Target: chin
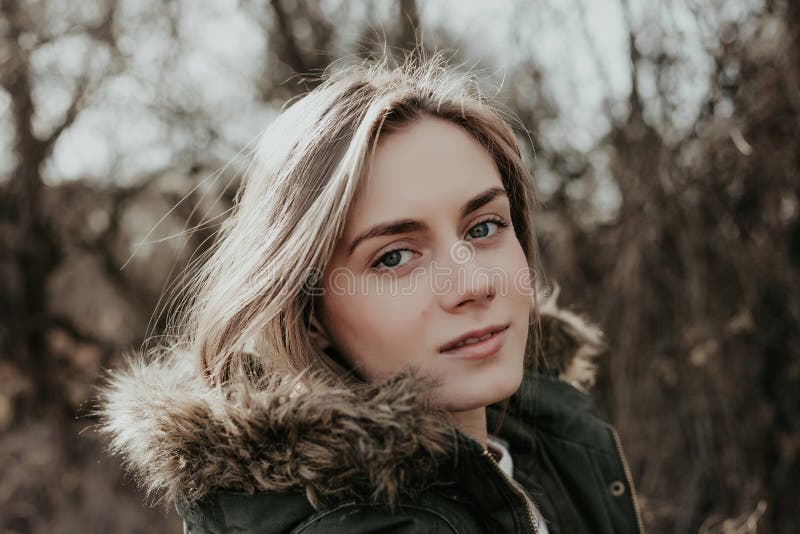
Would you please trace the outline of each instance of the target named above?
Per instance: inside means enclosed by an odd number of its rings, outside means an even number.
[[[518,389],[522,383],[523,371],[521,364],[509,370],[508,365],[501,369],[483,371],[468,379],[458,379],[446,384],[441,391],[440,404],[445,410],[453,412],[466,411],[487,406],[505,399],[513,395]]]

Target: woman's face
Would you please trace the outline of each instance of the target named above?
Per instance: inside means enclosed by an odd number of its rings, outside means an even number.
[[[400,131],[381,138],[334,255],[323,276],[323,296],[319,316],[326,333],[338,351],[368,380],[383,379],[410,365],[444,382],[436,394],[437,403],[450,411],[464,411],[491,404],[512,395],[521,384],[529,320],[531,278],[526,258],[512,226],[509,202],[497,168],[489,153],[464,130],[449,121],[425,115]],[[454,351],[442,351],[444,346],[469,332],[508,327],[488,340]]]

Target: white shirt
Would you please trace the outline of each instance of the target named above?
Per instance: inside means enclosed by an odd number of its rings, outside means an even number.
[[[502,454],[498,462],[501,469],[508,477],[513,479],[513,462],[510,454],[507,448],[507,442],[496,436],[489,434],[487,436],[487,446],[496,452]],[[544,519],[534,502],[528,497],[526,491],[526,495],[531,505],[536,519],[537,531],[540,534],[549,534],[549,532]]]

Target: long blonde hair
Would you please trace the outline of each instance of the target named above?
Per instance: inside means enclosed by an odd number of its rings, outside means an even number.
[[[319,286],[317,276],[323,272],[340,236],[368,161],[382,133],[401,129],[423,113],[445,119],[462,127],[485,147],[496,163],[510,200],[513,226],[534,275],[541,273],[538,248],[533,226],[534,196],[532,180],[523,162],[519,144],[502,111],[486,101],[473,75],[448,65],[441,51],[428,57],[416,50],[399,62],[386,55],[324,72],[321,84],[288,106],[262,133],[235,199],[233,210],[208,255],[192,279],[174,325],[181,343],[190,353],[199,355],[199,366],[212,384],[222,383],[251,356],[267,367],[280,366],[298,374],[305,369],[330,370],[337,376],[347,376],[347,370],[320,348],[308,331]],[[535,345],[535,296],[532,292],[531,334],[526,355]]]

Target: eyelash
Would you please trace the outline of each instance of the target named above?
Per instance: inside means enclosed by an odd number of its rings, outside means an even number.
[[[489,218],[479,221],[468,230],[468,232],[481,224],[490,223],[494,223],[498,225],[498,230],[490,236],[487,236],[483,238],[473,238],[473,240],[490,239],[488,238],[499,236],[506,228],[510,226],[510,223],[499,217],[489,217]],[[380,269],[377,267],[386,256],[392,253],[400,251],[409,250],[404,248],[399,248],[390,250],[384,253],[374,262],[370,266],[370,268],[378,271],[385,270],[395,270],[400,268],[402,266],[394,267],[387,267]]]

